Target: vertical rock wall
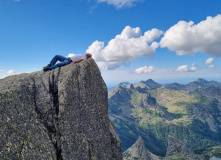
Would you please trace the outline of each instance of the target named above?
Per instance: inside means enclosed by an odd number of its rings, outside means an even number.
[[[5,78],[0,80],[0,159],[30,159],[41,160],[45,159],[60,160],[122,160],[121,143],[115,131],[111,122],[108,117],[108,95],[106,86],[102,78],[99,70],[93,59],[89,59],[80,63],[73,65],[69,65],[46,72],[41,71],[28,74],[22,74]]]

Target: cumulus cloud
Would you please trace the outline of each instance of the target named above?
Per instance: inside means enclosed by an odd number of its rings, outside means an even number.
[[[98,3],[105,2],[110,5],[114,5],[116,8],[120,8],[125,7],[123,6],[129,7],[133,6],[135,3],[136,2],[143,1],[141,0],[97,0]]]
[[[196,25],[195,26],[193,21],[188,22],[184,21],[180,21],[165,32],[164,37],[160,40],[160,45],[162,48],[166,47],[172,51],[176,51],[178,55],[192,55],[198,52],[200,52],[217,56],[221,56],[221,16],[220,14],[214,17],[207,17],[206,20],[202,21]]]
[[[195,72],[198,68],[198,67],[195,62],[194,64],[193,62],[192,66],[189,67],[189,71],[191,72]]]
[[[148,73],[153,72],[154,68],[154,66],[148,66],[150,67],[145,66],[143,67],[137,68],[135,71],[135,73]]]
[[[203,63],[208,64],[212,64],[214,62],[214,58],[210,57],[212,58],[209,58]]]
[[[115,38],[110,40],[106,46],[105,47],[104,42],[98,41],[93,42],[89,47],[86,52],[94,54],[93,55],[93,57],[101,69],[114,69],[122,65],[127,65],[133,60],[136,58],[141,57],[153,56],[155,52],[156,48],[160,46],[157,42],[153,41],[158,38],[162,35],[163,32],[161,30],[155,29],[150,30],[142,34],[140,27],[132,28],[130,26],[126,26],[123,30],[121,34],[116,36]]]
[[[216,66],[213,64],[211,65],[209,65],[208,68],[214,68]]]
[[[154,66],[148,66],[150,67],[145,66],[143,67],[141,67],[135,70],[135,73],[140,73],[138,74],[144,73],[148,73],[153,72],[154,68]]]
[[[186,65],[181,65],[183,66],[179,66],[176,70],[178,72],[188,72],[188,66]]]
[[[15,71],[13,70],[9,70],[7,73],[7,75],[11,75],[15,74]]]
[[[179,66],[176,70],[178,72],[195,72],[198,68],[196,64],[194,63],[193,62],[192,66],[188,67],[188,65],[183,65]]]

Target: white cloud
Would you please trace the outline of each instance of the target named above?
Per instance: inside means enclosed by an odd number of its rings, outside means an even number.
[[[217,56],[221,56],[221,16],[220,14],[214,17],[207,17],[207,19],[195,25],[192,21],[188,22],[184,21],[180,21],[165,32],[164,37],[160,40],[160,45],[162,48],[166,47],[172,51],[176,51],[178,55],[192,55],[198,52],[200,52]]]
[[[153,56],[157,47],[160,45],[156,42],[152,42],[161,36],[163,32],[161,30],[155,29],[150,30],[146,32],[145,32],[143,36],[141,30],[139,27],[135,28],[131,28],[130,26],[126,26],[123,30],[121,34],[116,36],[115,38],[110,40],[106,46],[104,46],[104,42],[98,41],[93,42],[89,47],[86,52],[88,53],[92,53],[95,60],[100,68],[105,69],[114,69],[122,65],[127,65],[133,60],[139,57],[142,57]]]
[[[195,63],[193,63],[191,67],[190,66],[189,71],[193,72],[197,70],[198,69],[198,65]]]
[[[145,66],[143,67],[141,67],[135,70],[135,73],[140,73],[138,74],[144,73],[148,73],[153,72],[154,68],[154,66],[148,66],[150,67]]]
[[[119,84],[121,82],[126,82],[137,83],[141,81],[142,80],[152,79],[158,82],[159,81],[166,83],[170,82],[171,83],[175,81],[176,82],[187,83],[191,78],[191,82],[192,81],[200,77],[206,79],[215,80],[219,80],[220,82],[221,76],[220,72],[219,74],[220,68],[221,67],[217,67],[213,69],[206,68],[199,71],[193,72],[174,72],[174,68],[158,68],[157,66],[157,69],[150,73],[146,74],[138,74],[133,71],[123,70],[101,70],[102,78],[103,76],[104,80],[108,86],[111,86]]]
[[[20,2],[20,0],[13,0],[16,2]]]
[[[196,64],[194,63],[193,62],[192,66],[188,67],[188,65],[183,65],[179,66],[176,70],[178,72],[195,72],[198,68]]]
[[[9,70],[7,73],[7,75],[11,75],[15,74],[15,71],[13,70]]]
[[[188,66],[186,65],[181,65],[183,66],[179,66],[176,70],[178,72],[188,72]]]
[[[214,62],[214,58],[210,57],[212,58],[209,58],[203,63],[208,64],[212,64]]]
[[[98,3],[105,2],[110,5],[114,5],[116,8],[120,8],[125,7],[123,6],[129,7],[133,6],[135,2],[143,1],[141,0],[97,0]]]
[[[214,68],[216,66],[213,64],[211,65],[209,65],[208,68]]]

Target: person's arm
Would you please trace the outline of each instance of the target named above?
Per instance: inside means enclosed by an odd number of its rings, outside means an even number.
[[[74,62],[71,62],[71,64],[79,63],[80,62],[84,60],[82,59],[80,59]]]

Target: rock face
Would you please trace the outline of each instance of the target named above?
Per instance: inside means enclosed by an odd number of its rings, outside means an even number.
[[[179,159],[192,160],[192,159],[197,160],[204,160],[204,157],[199,155],[194,154],[192,150],[187,146],[187,144],[171,136],[168,136],[168,144],[166,156],[164,159],[165,160],[175,160]]]
[[[160,160],[161,158],[155,155],[148,151],[144,144],[144,142],[140,135],[139,137],[135,143],[128,149],[123,153],[123,160]]]
[[[99,70],[93,59],[89,59],[80,63],[73,65],[69,65],[46,72],[41,71],[27,74],[22,74],[8,77],[0,80],[0,159],[15,159],[54,160],[122,160],[121,143],[115,131],[112,123],[108,117],[108,95],[106,86],[102,78]]]
[[[171,136],[168,136],[168,141],[167,152],[165,157],[161,157],[157,156],[152,153],[145,147],[143,139],[142,139],[140,135],[139,137],[135,143],[123,153],[123,160],[221,160],[221,145],[211,147],[203,149],[195,150],[196,154],[190,149],[186,143],[179,140]]]

